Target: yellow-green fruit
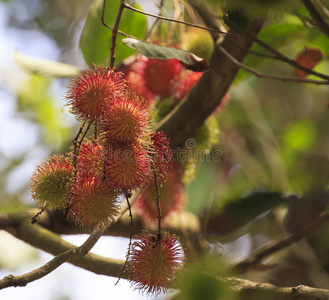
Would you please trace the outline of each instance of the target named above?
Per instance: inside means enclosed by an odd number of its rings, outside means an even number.
[[[194,138],[196,145],[196,150],[210,151],[211,147],[217,143],[218,143],[219,139],[219,133],[220,133],[216,117],[214,116],[210,116],[205,122],[202,126],[203,127],[199,128],[194,136]]]
[[[182,49],[191,52],[207,61],[209,61],[211,57],[214,47],[213,39],[212,38],[209,32],[202,30],[190,29],[183,37]]]
[[[32,197],[40,206],[55,209],[64,208],[67,206],[71,188],[73,181],[74,169],[71,161],[64,157],[54,155],[38,165],[31,178],[30,187]]]

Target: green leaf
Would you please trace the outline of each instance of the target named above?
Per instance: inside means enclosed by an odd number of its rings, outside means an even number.
[[[79,74],[79,69],[72,65],[67,64],[38,58],[31,56],[23,54],[15,50],[14,56],[14,60],[16,64],[24,70],[31,73],[44,76],[63,77],[73,77]]]
[[[147,57],[155,59],[163,59],[163,60],[175,58],[181,61],[185,68],[193,71],[200,72],[204,71],[209,69],[208,63],[203,59],[190,52],[189,52],[174,48],[158,45],[142,41],[131,38],[126,38],[121,41],[128,46],[134,49],[139,53]]]
[[[95,0],[92,4],[89,11],[85,25],[80,38],[80,47],[85,61],[90,67],[93,63],[97,65],[103,63],[110,58],[110,52],[112,32],[111,30],[103,25],[101,19],[103,7],[103,0]],[[119,30],[139,38],[143,38],[147,28],[147,19],[145,15],[137,13],[127,9],[124,9],[120,23]],[[113,0],[109,2],[108,1],[105,10],[105,21],[107,25],[112,26],[116,17],[119,5],[119,0]],[[134,51],[124,46],[121,41],[123,38],[119,33],[117,37],[116,58],[116,63],[120,62],[125,58],[133,54]],[[137,4],[133,4],[134,7],[141,9],[141,7]]]

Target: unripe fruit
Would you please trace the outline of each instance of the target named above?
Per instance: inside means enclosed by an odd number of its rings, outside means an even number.
[[[68,205],[69,201],[71,187],[73,182],[74,173],[74,169],[71,161],[64,157],[54,155],[37,166],[37,167],[31,177],[30,184],[30,190],[33,198],[41,207],[55,209],[64,208]]]
[[[72,190],[72,202],[70,208],[70,213],[78,224],[87,229],[93,229],[97,227],[102,228],[110,224],[113,219],[117,214],[119,210],[119,207],[117,203],[117,194],[108,187],[102,178],[96,177],[91,174],[85,173],[82,178],[79,178]]]
[[[199,57],[204,59],[209,62],[214,48],[214,43],[210,33],[207,31],[192,28],[187,31],[183,37],[182,49],[191,52]]]

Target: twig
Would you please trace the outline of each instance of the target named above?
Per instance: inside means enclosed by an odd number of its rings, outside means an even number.
[[[299,241],[303,238],[312,233],[317,229],[323,225],[329,218],[328,213],[324,212],[319,215],[313,223],[307,225],[298,232],[292,234],[280,240],[272,242],[264,246],[253,252],[245,259],[236,264],[233,268],[236,273],[242,273],[246,272],[249,268],[254,267],[262,260],[266,257],[285,248],[286,248]]]
[[[299,69],[309,74],[311,74],[326,80],[329,81],[329,75],[317,72],[311,69],[305,67],[300,64],[296,61],[287,57],[277,50],[272,47],[268,44],[258,38],[253,32],[244,30],[240,27],[238,27],[231,22],[227,19],[224,20],[231,26],[229,27],[231,27],[241,31],[246,35],[253,39],[253,40],[261,46],[268,51],[272,53],[276,56],[276,59],[280,60],[289,64],[294,67]]]
[[[302,0],[306,8],[316,23],[322,31],[328,38],[329,36],[329,26],[324,20],[313,4],[312,1],[308,0]]]
[[[4,277],[0,282],[0,289],[6,288],[12,286],[16,287],[19,286],[25,286],[29,283],[33,281],[37,280],[47,275],[61,265],[66,262],[82,256],[86,255],[99,239],[102,235],[103,231],[100,229],[95,229],[85,242],[79,247],[74,248],[66,251],[53,258],[53,259],[41,267],[30,272],[22,275],[18,276],[9,275]]]
[[[218,33],[222,34],[227,35],[228,33],[221,31],[217,29],[210,28],[202,26],[187,22],[175,19],[165,17],[157,15],[140,10],[133,7],[126,3],[124,4],[125,8],[126,8],[142,14],[159,19],[182,24],[200,29]]]
[[[286,82],[310,83],[314,84],[323,85],[329,85],[329,80],[325,81],[314,80],[308,79],[301,79],[297,78],[289,77],[273,74],[269,74],[258,72],[258,71],[243,64],[238,61],[224,49],[225,48],[220,47],[220,51],[224,54],[236,65],[240,68],[245,70],[251,73],[260,78],[265,78],[283,81]]]
[[[329,10],[322,4],[320,0],[314,0],[314,4],[315,2],[316,4],[327,17],[329,17]]]
[[[200,2],[201,1],[190,0],[189,1],[191,5],[196,11],[202,19],[205,24],[208,28],[213,28],[211,29],[222,31],[221,28],[221,24],[220,24],[218,16],[214,15],[207,6],[203,5],[201,7]],[[217,40],[219,34],[215,31],[212,32],[210,32],[214,40]]]
[[[39,216],[44,212],[45,208],[41,208],[41,210],[31,218],[31,224],[35,224],[37,221],[37,217]]]
[[[111,52],[110,57],[110,67],[113,68],[114,66],[116,56],[115,55],[117,39],[117,35],[119,26],[123,11],[125,7],[125,0],[120,0],[119,8],[118,9],[114,23],[112,28],[112,32],[111,49],[110,47]]]
[[[158,214],[157,219],[158,217],[158,226],[157,239],[155,244],[154,247],[156,247],[159,245],[161,237],[162,232],[161,219],[162,218],[161,214],[160,197],[161,197],[160,195],[158,183],[157,176],[155,169],[153,170],[154,176],[154,181],[156,192],[156,202]]]
[[[127,265],[129,257],[130,257],[130,253],[132,241],[133,231],[134,224],[133,221],[133,217],[131,209],[131,206],[129,201],[129,197],[126,195],[125,194],[126,202],[128,207],[130,220],[130,232],[129,243],[127,252],[126,257],[126,259],[121,272],[115,284],[116,286],[122,277],[122,275],[123,275]]]
[[[75,176],[77,172],[77,164],[78,148],[78,141],[81,134],[86,123],[86,121],[84,121],[80,127],[78,132],[76,136],[75,137],[72,142],[73,144],[74,149],[73,150],[74,156],[73,160],[73,164],[75,171]]]

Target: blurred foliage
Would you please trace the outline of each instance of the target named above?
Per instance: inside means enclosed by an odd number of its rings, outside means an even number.
[[[36,76],[31,76],[27,81],[23,83],[19,89],[17,98],[18,110],[25,113],[31,113],[29,116],[32,120],[42,126],[45,142],[49,144],[53,147],[63,148],[66,144],[70,133],[69,127],[65,126],[65,121],[64,117],[61,113],[61,108],[55,100],[49,91],[51,82],[51,80],[44,77]]]
[[[229,275],[227,271],[227,262],[224,261],[223,257],[217,256],[206,256],[195,262],[187,265],[186,269],[181,276],[181,280],[178,285],[179,292],[173,297],[170,299],[177,300],[193,300],[206,299],[213,300],[224,299],[226,300],[235,299],[234,295],[231,291],[228,283],[221,280],[220,278]]]
[[[88,16],[80,38],[80,45],[82,53],[87,64],[88,65],[105,63],[110,57],[111,38],[112,34],[111,30],[103,25],[101,19],[103,8],[103,0],[95,0],[90,8]],[[136,13],[130,10],[124,10],[119,27],[119,29],[125,33],[133,36],[137,38],[143,38],[146,32],[147,26],[147,20],[145,15]],[[105,11],[104,20],[107,25],[113,26],[119,5],[120,0],[116,0],[108,2]],[[136,52],[122,44],[123,36],[119,34],[117,37],[116,58],[116,63],[120,62],[125,58]],[[133,6],[141,10],[141,6],[134,2]]]

